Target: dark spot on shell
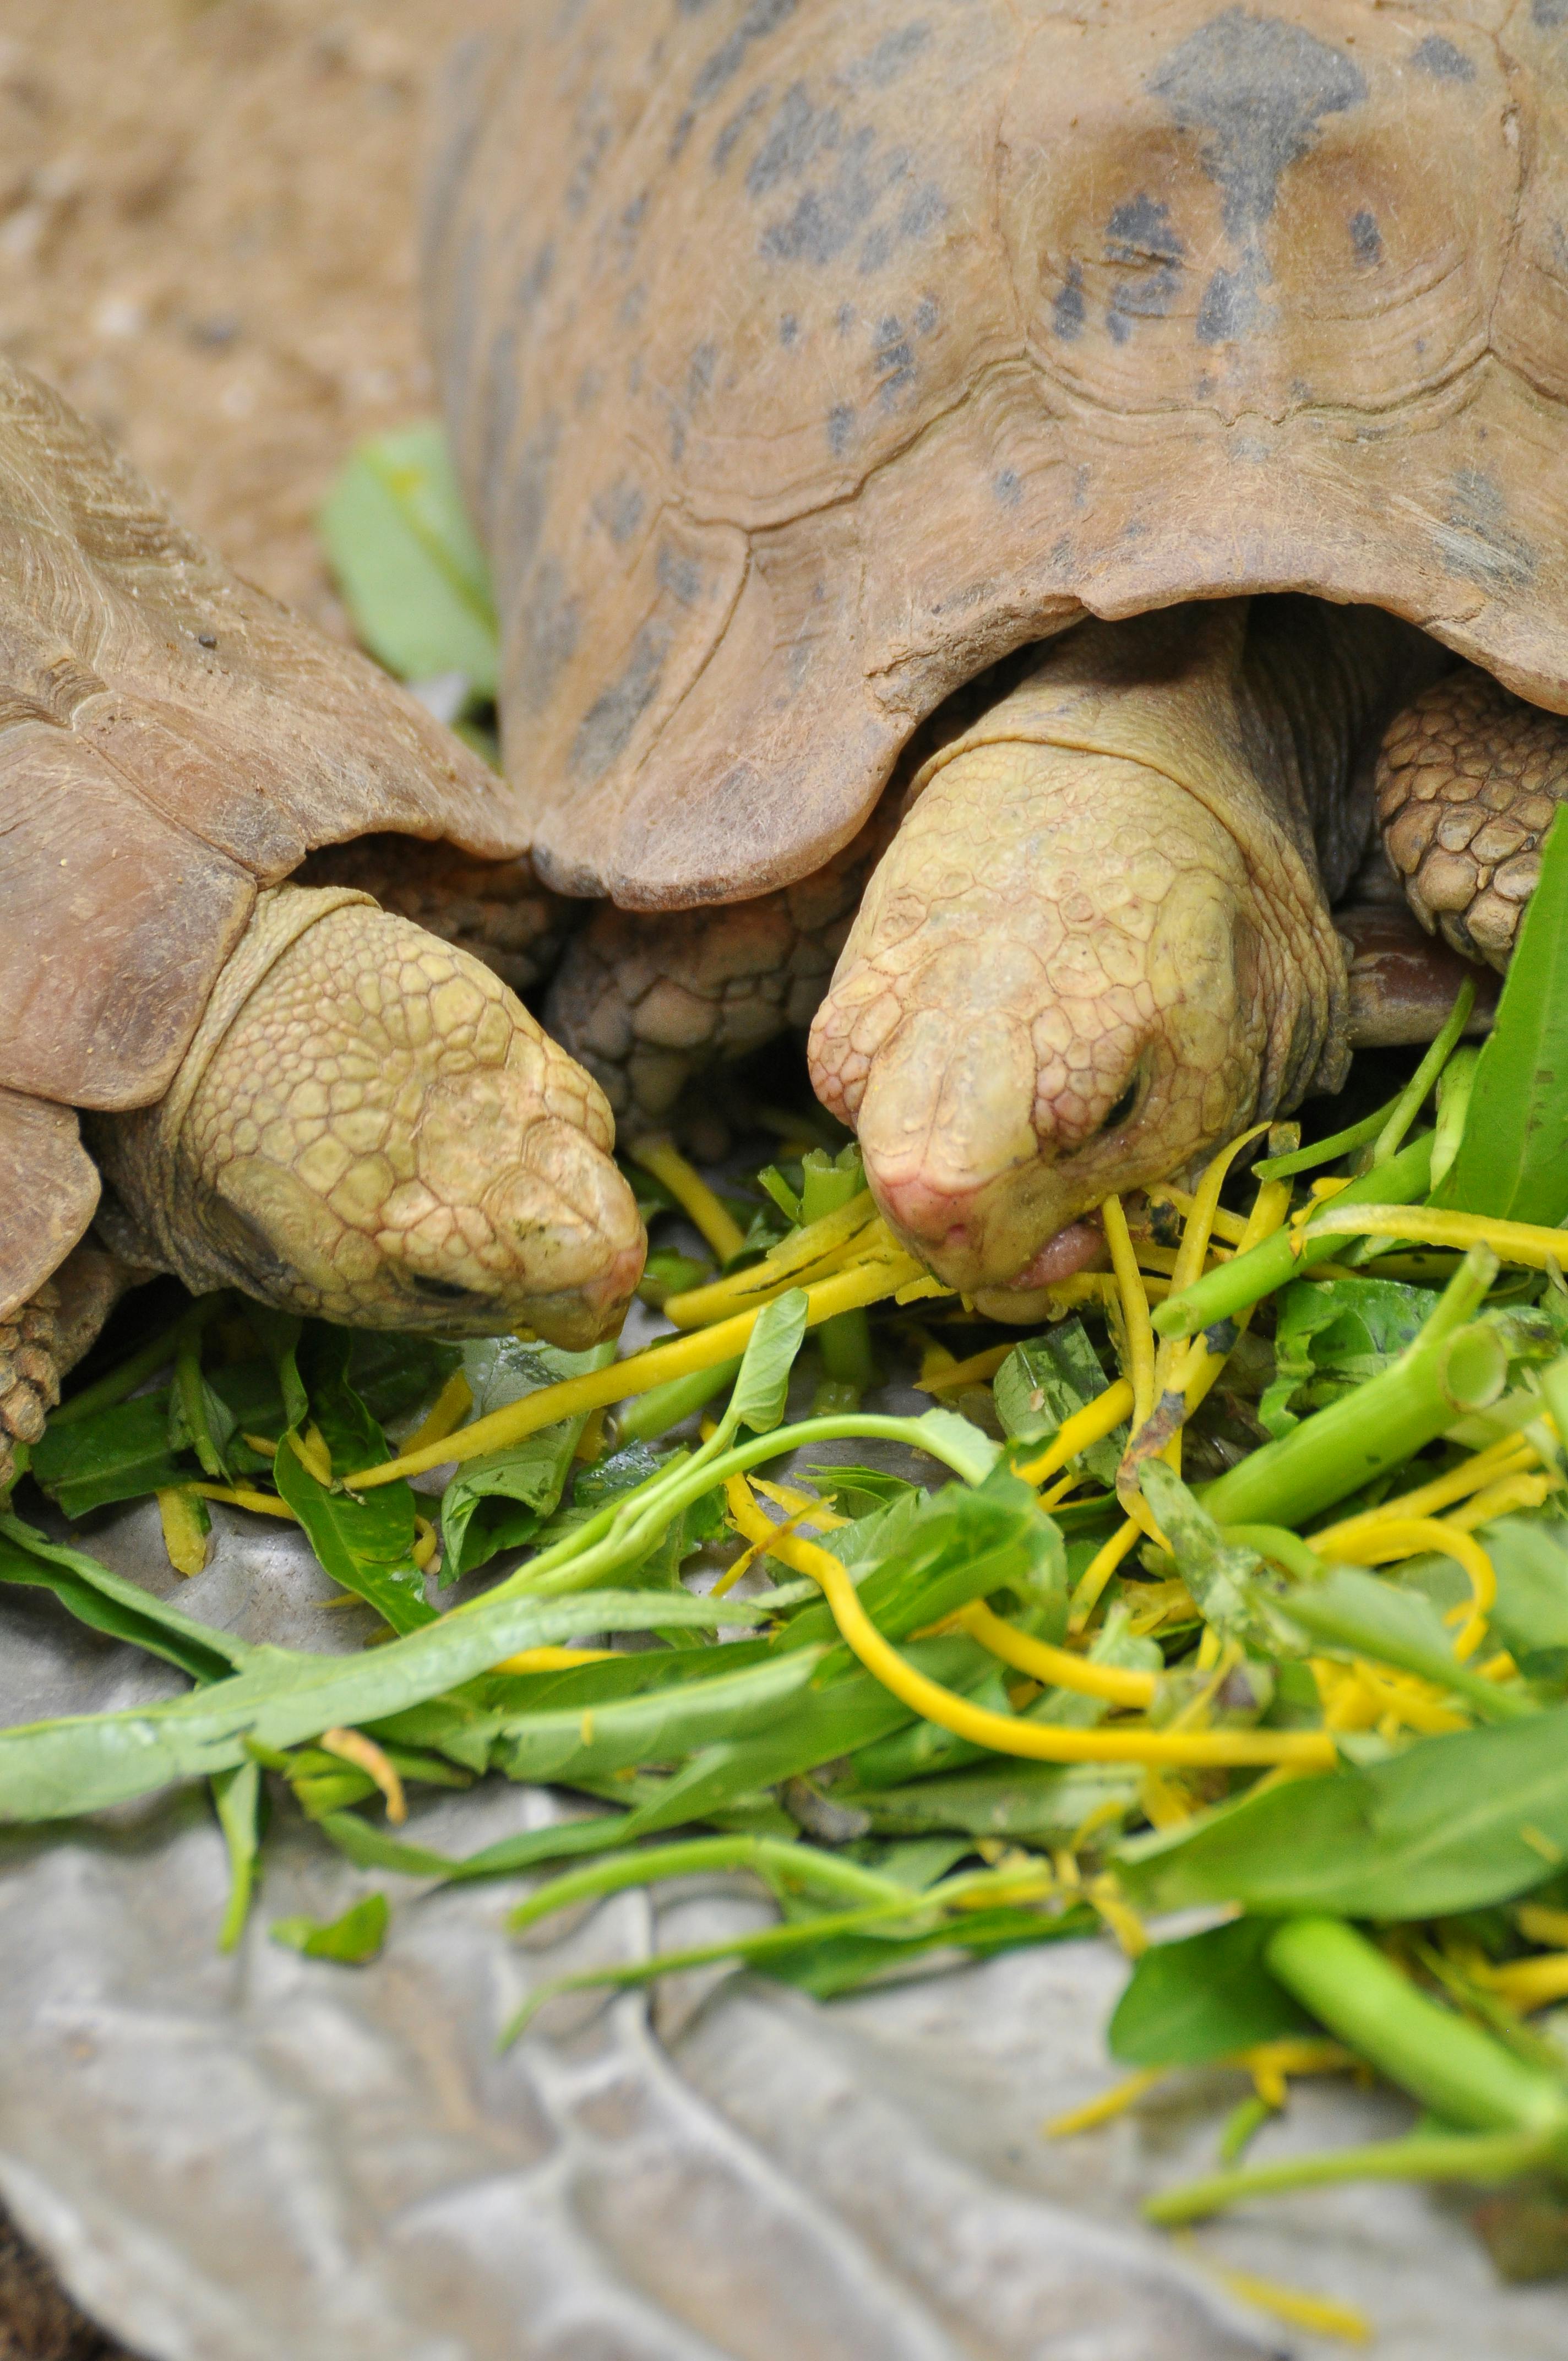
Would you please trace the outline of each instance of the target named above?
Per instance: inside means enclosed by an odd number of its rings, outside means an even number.
[[[835,316],[835,324],[839,335],[842,336],[850,333],[856,322],[857,313],[854,306],[846,303],[839,306]]]
[[[1176,294],[1186,247],[1170,225],[1168,206],[1142,192],[1113,210],[1106,229],[1108,260],[1121,272],[1108,308],[1107,325],[1117,342],[1125,341],[1135,317],[1165,317]]]
[[[576,648],[580,626],[579,602],[567,591],[564,571],[555,558],[546,556],[535,569],[525,598],[521,602],[515,661],[508,671],[525,711],[537,714],[548,704],[561,672]]]
[[[840,456],[847,450],[853,432],[854,413],[852,406],[846,403],[838,403],[829,411],[827,425],[829,448],[834,456]]]
[[[215,650],[218,644],[217,636],[211,631],[201,631],[196,636],[198,644],[207,650]]]
[[[703,589],[701,569],[695,559],[665,544],[661,545],[658,555],[656,571],[660,586],[669,590],[679,605],[690,607],[700,598]]]
[[[1239,266],[1234,272],[1222,267],[1214,271],[1204,291],[1196,323],[1196,335],[1199,344],[1212,346],[1242,340],[1258,325],[1263,310],[1259,293],[1270,276],[1259,247],[1245,248]]]
[[[1069,264],[1065,282],[1052,302],[1052,323],[1055,335],[1062,341],[1072,341],[1081,333],[1085,316],[1081,265],[1076,260]]]
[[[639,280],[624,293],[617,308],[617,321],[619,325],[628,328],[635,327],[640,322],[647,299],[646,281]]]
[[[925,21],[917,21],[884,35],[864,59],[850,64],[839,78],[850,89],[867,86],[884,90],[902,76],[930,38],[930,27]]]
[[[645,511],[642,491],[629,478],[622,477],[599,496],[594,505],[594,514],[617,545],[623,545],[636,531]]]
[[[767,136],[748,170],[745,184],[748,194],[755,201],[767,194],[786,176],[798,176],[821,152],[838,150],[843,138],[840,115],[837,107],[816,108],[804,81],[791,84],[776,110]],[[869,141],[871,133],[861,135]]]
[[[1356,264],[1363,266],[1376,265],[1383,257],[1383,241],[1376,217],[1369,210],[1361,209],[1350,218],[1349,228]]]
[[[916,374],[912,346],[905,336],[898,317],[890,315],[880,323],[877,329],[873,365],[879,374],[878,396],[883,409],[892,408],[900,391],[915,381]]]
[[[934,332],[938,324],[939,315],[938,307],[934,298],[928,295],[922,297],[916,306],[914,315],[914,325],[916,333],[921,335],[927,335]]]
[[[689,98],[674,128],[669,151],[672,160],[681,153],[701,111],[730,82],[742,65],[749,50],[794,15],[799,0],[751,0],[740,20],[722,42],[704,60],[694,80]]]
[[[1020,479],[1015,470],[1008,468],[996,475],[992,480],[993,494],[1000,505],[1008,508],[1016,507],[1021,498]]]
[[[1531,0],[1531,22],[1540,29],[1557,29],[1568,21],[1568,0]]]
[[[657,694],[669,643],[669,629],[657,621],[643,624],[635,636],[626,664],[617,679],[595,700],[577,730],[571,751],[570,766],[576,777],[590,782],[601,776],[628,744],[638,720]]]
[[[711,386],[718,357],[718,348],[712,340],[705,340],[694,349],[688,368],[686,389],[687,402],[694,404],[708,392]]]
[[[1283,173],[1309,152],[1323,115],[1345,111],[1366,98],[1366,82],[1348,56],[1299,27],[1231,7],[1181,43],[1148,84],[1181,128],[1202,135],[1201,168],[1222,191],[1226,233],[1237,241],[1255,233],[1272,215]]]
[[[1464,82],[1473,82],[1476,76],[1474,62],[1449,40],[1433,33],[1423,38],[1411,54],[1410,62],[1413,67],[1439,80]]]
[[[1434,541],[1449,570],[1489,588],[1522,588],[1533,578],[1537,561],[1528,539],[1508,521],[1504,498],[1495,480],[1478,468],[1463,468],[1454,476],[1447,522],[1434,532]]]
[[[1194,389],[1194,398],[1201,401],[1210,400],[1214,390],[1214,380],[1212,375],[1206,371],[1201,373],[1196,381]]]
[[[712,169],[717,172],[722,170],[747,125],[765,105],[771,93],[768,85],[762,85],[753,91],[722,127],[715,141],[711,155]]]
[[[787,313],[781,317],[779,327],[779,341],[782,346],[790,347],[796,342],[798,334],[798,323],[795,314]]]
[[[553,241],[546,241],[536,252],[526,268],[518,286],[517,302],[525,312],[532,310],[547,289],[554,274],[555,257]]]
[[[567,182],[563,200],[565,210],[570,218],[579,218],[586,208],[600,164],[612,138],[612,126],[601,120],[595,125]]]

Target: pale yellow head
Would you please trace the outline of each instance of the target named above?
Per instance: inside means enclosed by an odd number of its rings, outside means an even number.
[[[516,996],[478,961],[357,895],[286,887],[263,896],[172,1088],[157,1106],[98,1126],[104,1173],[156,1257],[194,1289],[230,1283],[270,1303],[346,1323],[480,1335],[522,1325],[564,1346],[581,1347],[617,1329],[641,1273],[645,1242],[632,1196],[612,1159],[613,1120],[598,1085],[546,1035]]]

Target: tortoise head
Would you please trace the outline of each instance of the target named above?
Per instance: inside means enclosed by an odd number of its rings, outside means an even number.
[[[598,1087],[548,1038],[513,994],[477,960],[353,893],[285,887],[263,895],[170,1090],[155,1106],[101,1123],[97,1134],[107,1178],[159,1259],[194,1289],[230,1283],[271,1303],[346,1323],[474,1335],[521,1327],[576,1349],[616,1331],[641,1274],[645,1244],[631,1193],[612,1160],[613,1122]]]
[[[1230,751],[1193,684],[1231,663],[1222,619],[1210,615],[1170,673],[1147,663],[1142,679],[1100,679],[1092,713],[1070,675],[1087,661],[1067,646],[916,778],[916,799],[872,881],[811,1035],[812,1079],[825,1104],[858,1130],[869,1181],[889,1223],[938,1275],[1002,1319],[1039,1317],[1045,1290],[1102,1251],[1101,1233],[1083,1220],[1103,1199],[1175,1174],[1255,1115],[1297,1095],[1335,1036],[1344,963],[1325,915],[1310,909],[1299,889],[1304,868],[1283,829],[1230,823],[1223,795],[1190,792],[1183,771],[1223,775]]]

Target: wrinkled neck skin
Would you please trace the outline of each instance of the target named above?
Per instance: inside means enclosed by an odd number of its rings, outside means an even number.
[[[276,1306],[352,1324],[477,1336],[521,1327],[577,1350],[617,1330],[641,1272],[644,1241],[631,1194],[610,1158],[614,1125],[599,1091],[482,963],[350,890],[282,887],[262,894],[168,1093],[145,1110],[93,1118],[91,1138],[115,1201],[100,1223],[127,1258],[172,1271],[195,1291],[229,1284]]]
[[[1388,714],[1432,673],[1422,636],[1376,611],[1280,600],[1212,602],[1116,624],[1089,623],[1045,651],[1039,665],[916,777],[912,808],[872,879],[810,1038],[813,1082],[825,1104],[858,1131],[871,1186],[888,1222],[938,1275],[1004,1320],[1039,1318],[1049,1285],[1096,1255],[1099,1235],[1080,1221],[1105,1198],[1168,1177],[1253,1120],[1290,1106],[1315,1078],[1331,1088],[1343,1071],[1344,961],[1324,896],[1354,869],[1369,817],[1359,778]]]

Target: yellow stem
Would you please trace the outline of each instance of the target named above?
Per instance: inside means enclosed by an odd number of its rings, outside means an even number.
[[[277,1496],[264,1494],[248,1488],[222,1486],[205,1482],[195,1482],[185,1488],[211,1500],[289,1521],[295,1521],[294,1511]]]
[[[986,1348],[962,1360],[927,1374],[924,1370],[917,1382],[917,1389],[937,1395],[943,1394],[988,1380],[993,1376],[1014,1347],[1012,1341]]]
[[[990,1712],[927,1678],[902,1657],[871,1621],[843,1565],[819,1546],[794,1534],[777,1543],[775,1554],[819,1583],[841,1636],[873,1676],[921,1717],[991,1751],[1034,1760],[1061,1763],[1105,1762],[1195,1765],[1247,1765],[1293,1762],[1330,1769],[1338,1761],[1334,1743],[1326,1734],[1310,1731],[1248,1730],[1173,1731],[1128,1727],[1088,1730],[1039,1723]]]
[[[689,1217],[721,1262],[729,1260],[743,1249],[744,1233],[700,1175],[679,1152],[667,1136],[646,1137],[630,1144],[626,1151],[631,1159],[658,1179]]]
[[[406,1438],[402,1446],[405,1451],[420,1450],[433,1443],[444,1440],[458,1427],[473,1407],[473,1397],[466,1375],[460,1368],[449,1377],[420,1426]]]
[[[1130,1518],[1102,1547],[1086,1570],[1072,1597],[1069,1628],[1075,1632],[1084,1629],[1108,1582],[1133,1548],[1145,1537],[1143,1527]]]
[[[1536,1455],[1527,1436],[1514,1433],[1475,1454],[1458,1466],[1417,1489],[1400,1495],[1373,1510],[1361,1512],[1310,1537],[1310,1544],[1318,1554],[1333,1558],[1391,1521],[1428,1517],[1502,1477],[1520,1472]]]
[[[1157,1692],[1157,1677],[1154,1674],[1095,1663],[1027,1635],[978,1600],[962,1610],[953,1620],[998,1659],[1048,1686],[1059,1686],[1135,1708],[1147,1708]]]
[[[522,1675],[572,1670],[587,1664],[614,1660],[616,1651],[546,1645],[522,1651],[498,1663],[491,1670],[514,1675]]]
[[[567,1418],[644,1393],[672,1379],[740,1357],[763,1307],[760,1304],[728,1320],[660,1343],[608,1367],[543,1388],[462,1429],[455,1437],[354,1474],[345,1480],[356,1489],[375,1488],[454,1458],[460,1462],[504,1446]],[[883,1300],[920,1269],[912,1257],[901,1254],[895,1262],[859,1263],[807,1289],[807,1326],[815,1326],[842,1312]]]
[[[323,1732],[316,1742],[323,1750],[352,1764],[369,1777],[386,1798],[388,1820],[395,1825],[404,1823],[408,1814],[400,1776],[381,1748],[361,1731],[349,1728],[335,1728]]]
[[[1137,1264],[1119,1195],[1107,1195],[1101,1207],[1102,1226],[1109,1246],[1119,1294],[1127,1361],[1124,1375],[1131,1386],[1134,1432],[1145,1424],[1154,1407],[1156,1356],[1147,1294]]]
[[[1309,1537],[1309,1545],[1317,1554],[1331,1555],[1343,1562],[1369,1565],[1398,1562],[1424,1550],[1450,1556],[1461,1565],[1472,1584],[1472,1600],[1469,1608],[1452,1610],[1445,1621],[1463,1621],[1453,1647],[1460,1663],[1472,1654],[1483,1635],[1497,1595],[1496,1576],[1489,1556],[1473,1535],[1431,1517],[1391,1518],[1345,1543],[1342,1538],[1331,1553],[1324,1548],[1325,1536]]]
[[[1042,2128],[1047,2136],[1062,2137],[1097,2127],[1115,2117],[1167,2076],[1168,2069],[1156,2066],[1135,2072],[1095,2099],[1048,2120]]]
[[[1039,1457],[1021,1465],[1016,1472],[1027,1482],[1037,1487],[1059,1471],[1072,1459],[1113,1431],[1128,1415],[1134,1404],[1133,1387],[1126,1378],[1119,1379],[1064,1422]]]
[[[1419,1206],[1355,1205],[1332,1206],[1312,1218],[1307,1235],[1369,1235],[1405,1238],[1418,1244],[1452,1247],[1463,1252],[1477,1243],[1489,1246],[1503,1263],[1537,1269],[1568,1265],[1568,1232],[1480,1215]]]
[[[758,1307],[792,1287],[828,1274],[852,1254],[857,1261],[872,1257],[891,1258],[903,1252],[879,1215],[869,1191],[862,1191],[847,1204],[784,1239],[761,1262],[742,1271],[667,1298],[664,1311],[676,1328],[685,1330],[706,1326],[740,1310]]]

